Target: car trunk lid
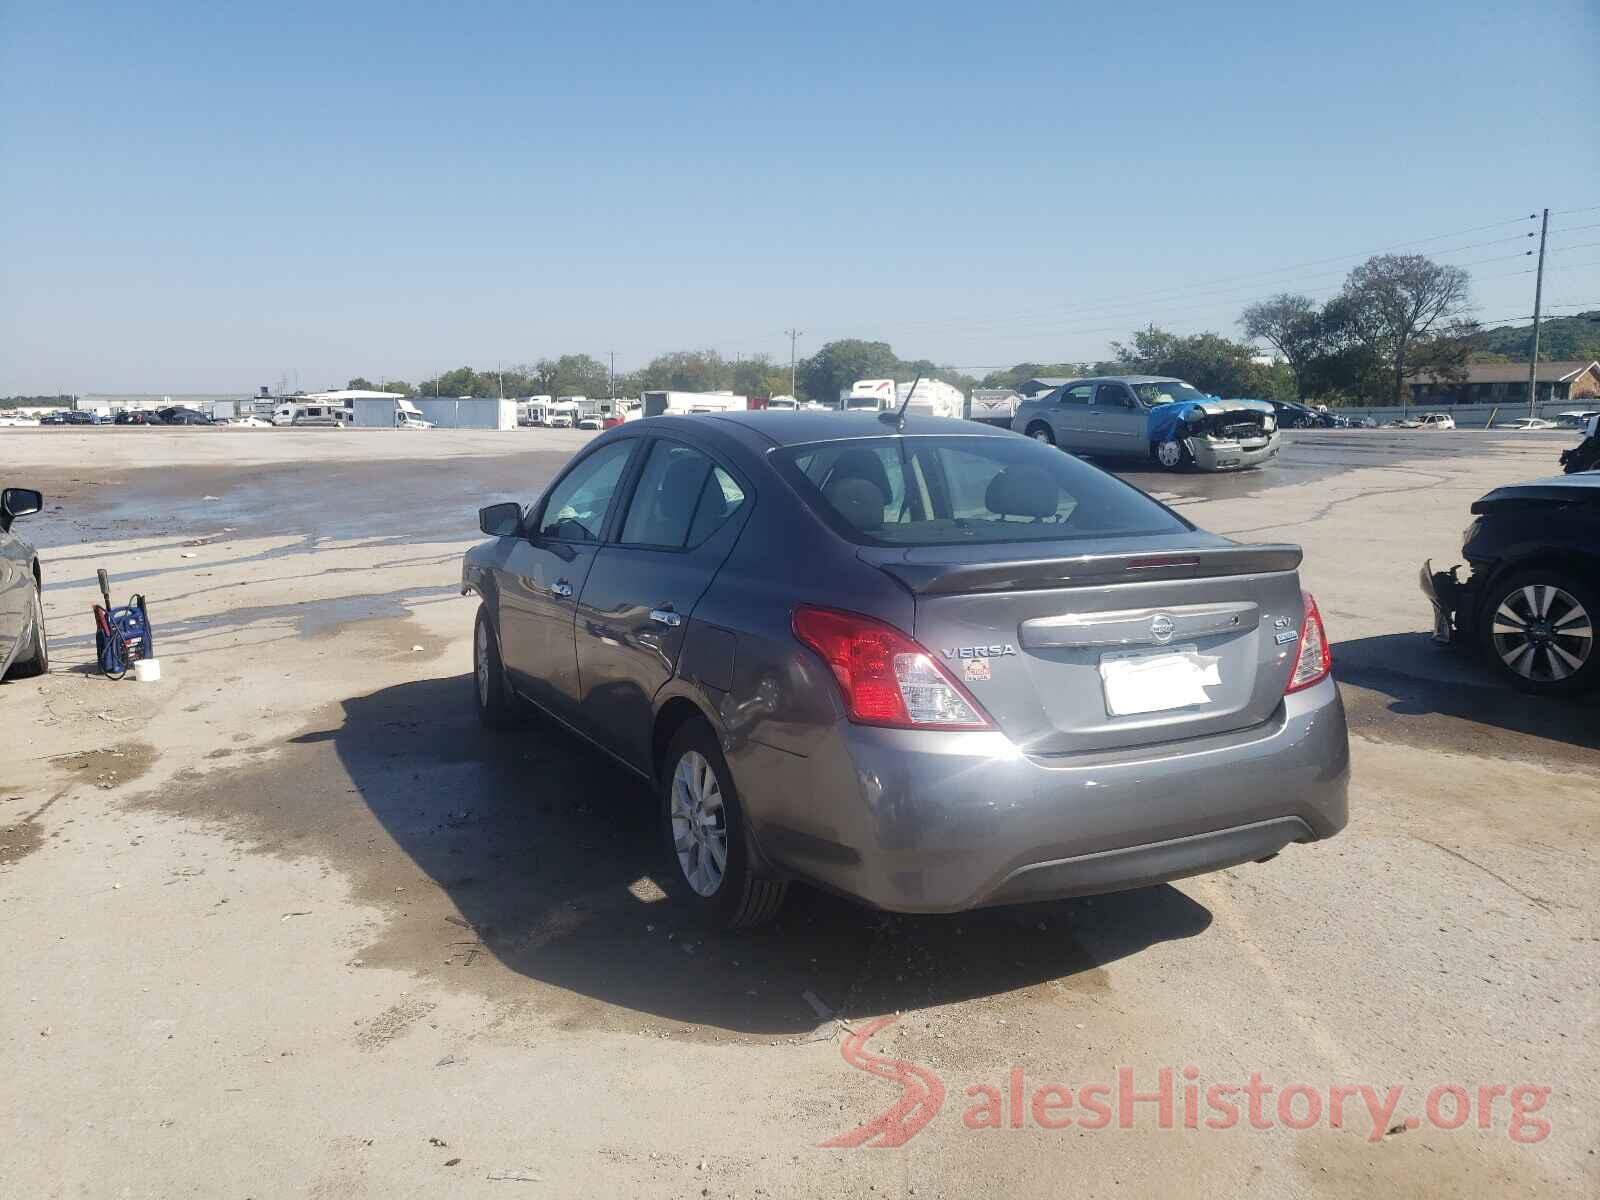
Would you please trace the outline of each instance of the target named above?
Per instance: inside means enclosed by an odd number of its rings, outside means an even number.
[[[1126,544],[1034,543],[1024,547],[947,547],[861,551],[861,556],[906,586],[916,598],[915,637],[975,696],[1003,731],[1029,754],[1052,755],[1136,747],[1250,727],[1266,721],[1282,701],[1305,613],[1297,570],[1302,554],[1294,545],[1237,545],[1209,535],[1195,534],[1129,550]]]

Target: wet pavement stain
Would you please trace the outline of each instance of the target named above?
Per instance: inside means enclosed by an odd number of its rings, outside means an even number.
[[[1056,1003],[1054,986],[1085,996],[1109,988],[1103,965],[1161,941],[1197,935],[1209,926],[1209,912],[1174,888],[948,916],[892,916],[799,886],[774,925],[737,935],[710,932],[666,897],[674,869],[658,843],[655,801],[648,787],[565,735],[537,722],[502,735],[482,731],[472,713],[470,676],[408,681],[345,701],[339,717],[291,739],[270,761],[239,767],[219,764],[228,781],[184,773],[138,805],[225,827],[253,852],[315,857],[349,874],[357,898],[381,908],[389,918],[373,942],[353,955],[353,964],[406,970],[433,983],[532,1010],[559,1027],[604,1029],[703,1041],[794,1037],[815,1031],[824,1011],[842,1018],[933,1007],[977,998],[995,1009]]]

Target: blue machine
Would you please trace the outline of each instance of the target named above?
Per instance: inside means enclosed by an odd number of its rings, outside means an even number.
[[[133,595],[127,605],[115,607],[111,603],[107,573],[101,568],[97,573],[104,605],[95,607],[97,660],[101,673],[112,679],[121,679],[136,661],[154,657],[153,640],[145,600],[141,593]]]

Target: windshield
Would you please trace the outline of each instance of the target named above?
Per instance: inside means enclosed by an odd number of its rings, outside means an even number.
[[[858,544],[916,546],[1008,543],[1181,533],[1192,527],[1141,492],[1094,467],[1030,440],[995,437],[885,437],[805,445],[777,452],[773,459],[805,501],[838,532]]]
[[[1186,383],[1179,381],[1158,381],[1130,385],[1140,403],[1147,407],[1178,401],[1199,401],[1207,398],[1206,394]]]
[[[850,409],[857,409],[878,410],[880,402],[876,396],[851,396],[845,402],[845,408]]]

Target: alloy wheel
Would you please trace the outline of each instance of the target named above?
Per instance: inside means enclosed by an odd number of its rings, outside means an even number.
[[[1533,583],[1509,592],[1493,614],[1491,629],[1493,648],[1507,668],[1535,683],[1559,683],[1584,668],[1593,650],[1593,620],[1577,597],[1555,584]]]
[[[1172,440],[1160,442],[1157,449],[1158,462],[1164,467],[1170,469],[1177,467],[1182,462],[1182,448],[1179,442]]]
[[[674,847],[681,871],[691,888],[702,897],[714,896],[721,886],[727,864],[727,839],[726,812],[716,773],[709,761],[697,751],[689,750],[681,756],[674,771],[670,796],[670,814]]]

